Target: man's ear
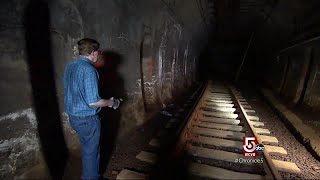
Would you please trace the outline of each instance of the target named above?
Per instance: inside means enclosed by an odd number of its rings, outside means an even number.
[[[92,52],[88,55],[90,56],[93,56],[94,55],[94,51],[90,51]]]

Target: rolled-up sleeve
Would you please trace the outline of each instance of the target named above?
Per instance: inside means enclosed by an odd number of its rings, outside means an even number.
[[[101,100],[100,95],[99,97],[98,84],[99,79],[98,77],[98,73],[95,71],[88,71],[86,75],[85,74],[84,91],[84,96],[85,100],[88,104],[97,102]]]

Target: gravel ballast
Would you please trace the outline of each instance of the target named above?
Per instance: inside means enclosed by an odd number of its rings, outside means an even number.
[[[261,96],[257,93],[253,91],[242,91],[243,97],[247,99],[247,101],[254,109],[257,113],[252,113],[259,117],[261,122],[265,123],[264,128],[269,129],[271,133],[270,136],[273,136],[277,138],[279,142],[279,146],[287,150],[288,153],[287,156],[273,156],[273,159],[282,160],[292,162],[296,164],[301,170],[301,174],[281,173],[282,177],[285,179],[320,179],[320,170],[318,170],[320,166],[320,162],[313,157],[307,149],[299,142],[282,121],[265,101],[263,101]]]

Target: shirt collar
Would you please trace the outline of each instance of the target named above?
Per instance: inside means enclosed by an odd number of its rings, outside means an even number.
[[[86,57],[82,55],[79,55],[79,59],[89,63],[91,64],[95,64],[91,61]]]

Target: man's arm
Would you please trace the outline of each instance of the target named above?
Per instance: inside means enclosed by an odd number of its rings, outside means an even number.
[[[116,99],[112,97],[113,98],[107,99],[109,100],[103,99],[102,99],[97,102],[88,104],[91,106],[98,107],[103,107],[107,106],[111,108],[116,109],[120,106],[120,100]]]
[[[96,102],[92,103],[91,103],[88,105],[95,107],[104,107],[109,106],[107,107],[112,107],[114,100],[108,99],[110,100],[104,99],[102,99]]]

